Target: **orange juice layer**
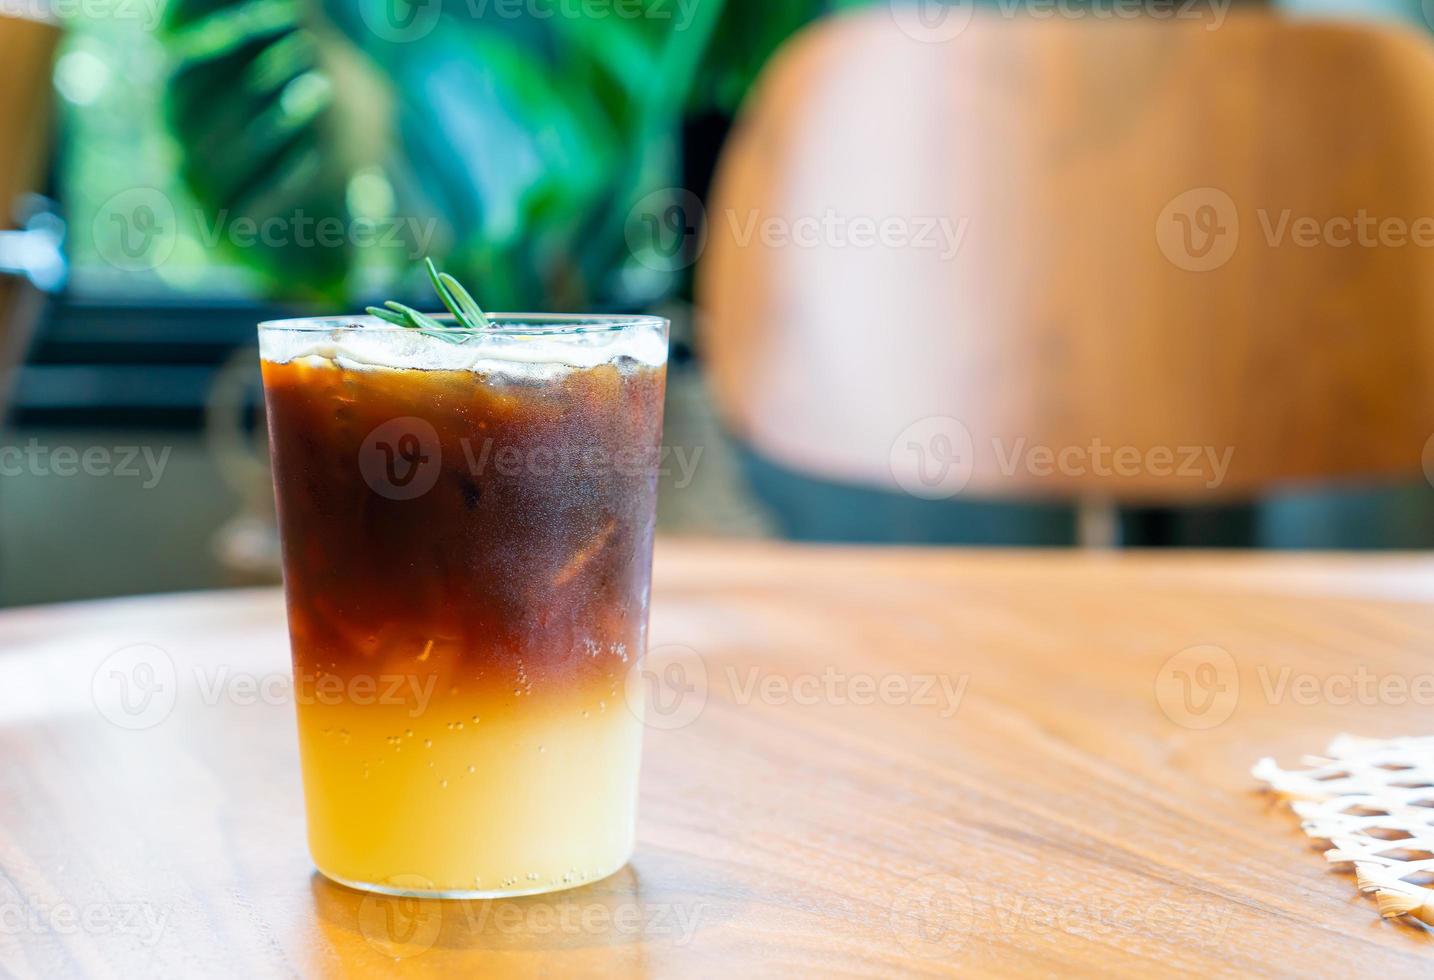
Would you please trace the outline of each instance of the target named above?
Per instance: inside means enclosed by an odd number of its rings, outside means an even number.
[[[520,893],[573,885],[603,877],[623,866],[632,851],[642,725],[625,704],[621,687],[583,685],[583,689],[538,699],[529,694],[491,691],[421,696],[424,679],[415,674],[405,703],[339,703],[317,696],[300,700],[299,725],[311,853],[320,871],[337,880],[443,892]]]

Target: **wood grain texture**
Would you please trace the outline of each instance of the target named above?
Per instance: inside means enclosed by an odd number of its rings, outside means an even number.
[[[491,903],[412,903],[364,897],[316,877],[305,855],[292,703],[239,682],[288,677],[281,597],[265,590],[127,600],[4,612],[0,628],[0,972],[19,977],[201,975],[376,977],[394,975],[670,976],[911,975],[1411,975],[1428,967],[1428,932],[1386,920],[1302,838],[1294,819],[1255,790],[1248,767],[1264,753],[1290,763],[1342,731],[1378,736],[1434,731],[1430,704],[1340,702],[1337,686],[1312,700],[1294,696],[1296,677],[1422,678],[1434,671],[1434,559],[1422,557],[1233,557],[898,551],[665,542],[659,545],[651,638],[660,658],[680,644],[700,654],[709,681],[705,706],[688,726],[647,734],[638,855],[618,877],[564,894]],[[176,666],[174,709],[146,729],[125,730],[100,711],[119,647],[155,643]],[[1206,713],[1190,715],[1171,686],[1171,657],[1198,644],[1220,647],[1236,666]],[[959,702],[924,704],[915,682],[926,676],[964,685]],[[824,676],[886,684],[887,702],[866,704],[861,687],[830,687]]]
[[[765,455],[821,477],[890,486],[911,425],[927,418],[953,417],[969,432],[967,494],[986,498],[1097,495],[1135,502],[1243,497],[1270,484],[1357,477],[1417,478],[1434,418],[1434,183],[1434,44],[1410,30],[1234,11],[1226,19],[1006,18],[979,11],[955,38],[925,42],[885,9],[820,23],[779,54],[760,82],[727,146],[708,208],[708,237],[697,280],[707,364],[725,420]],[[1231,455],[1228,469],[1174,465],[1186,446]],[[855,238],[856,221],[896,222],[885,245]],[[1134,454],[1121,464],[1099,454],[1127,447]],[[1042,454],[1074,453],[1053,466]]]

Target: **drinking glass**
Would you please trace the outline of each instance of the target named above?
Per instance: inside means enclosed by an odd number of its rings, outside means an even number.
[[[624,697],[624,679],[645,651],[668,323],[655,317],[499,314],[490,329],[413,330],[361,316],[260,323],[259,336],[291,641],[310,851],[321,873],[351,887],[394,894],[473,898],[534,894],[592,882],[623,867],[633,848],[642,720]]]

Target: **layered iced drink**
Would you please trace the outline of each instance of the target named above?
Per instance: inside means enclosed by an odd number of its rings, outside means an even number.
[[[468,897],[527,894],[573,886],[611,874],[632,851],[642,722],[624,697],[624,679],[644,652],[666,353],[666,323],[658,318],[499,316],[488,330],[415,331],[366,317],[262,324],[261,354],[281,536],[311,853],[319,871],[340,882],[372,890]]]

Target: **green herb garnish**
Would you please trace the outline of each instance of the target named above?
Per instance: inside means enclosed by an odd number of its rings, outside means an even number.
[[[429,332],[441,332],[452,326],[474,330],[491,328],[491,322],[468,291],[452,276],[439,271],[431,258],[425,258],[425,265],[431,281],[441,300],[456,320],[456,324],[446,324],[401,303],[387,301],[384,307],[367,307],[368,313],[394,325]]]

